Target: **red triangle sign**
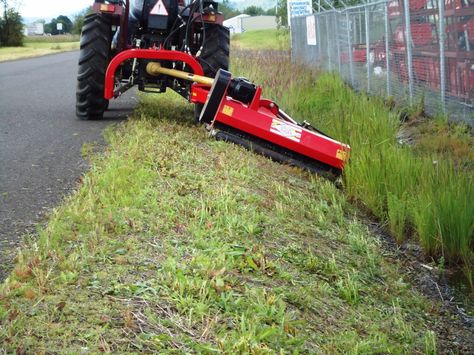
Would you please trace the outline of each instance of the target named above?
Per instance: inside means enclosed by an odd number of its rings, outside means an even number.
[[[159,0],[155,5],[151,11],[150,14],[153,15],[161,15],[168,16],[168,12],[162,0]]]

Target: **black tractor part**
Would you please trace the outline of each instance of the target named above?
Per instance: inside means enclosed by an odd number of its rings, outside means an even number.
[[[204,24],[204,42],[202,51],[198,59],[204,71],[204,76],[214,78],[219,70],[222,69],[226,71],[229,69],[230,37],[229,29],[221,25],[215,24]],[[201,112],[203,108],[203,104],[195,104],[194,115],[195,122],[200,122]]]
[[[178,0],[135,0],[131,2],[129,20],[129,24],[143,28],[145,28],[164,31],[169,29],[176,19],[178,11]],[[161,11],[157,14],[151,14],[156,5]]]
[[[99,13],[95,13],[90,15],[86,16],[82,30],[80,45],[79,66],[77,80],[76,103],[76,114],[78,118],[85,120],[94,120],[101,119],[108,105],[108,100],[104,99],[104,86],[106,70],[110,59],[111,43],[113,35],[110,19],[105,15]]]
[[[229,66],[230,40],[230,36],[229,29],[221,25],[215,24],[204,24],[204,42],[202,51],[198,59],[202,67],[203,67],[204,75],[208,77],[215,77],[219,69],[228,70]]]

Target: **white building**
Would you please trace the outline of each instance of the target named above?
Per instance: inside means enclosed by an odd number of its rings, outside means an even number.
[[[228,28],[229,28],[230,34],[235,34],[244,32],[243,28],[242,19],[250,17],[250,15],[242,14],[229,19],[228,19],[223,22],[223,25]]]
[[[255,16],[249,17],[242,19],[243,30],[246,31],[253,30],[276,29],[278,25],[276,16],[261,15],[259,16]]]
[[[223,25],[229,29],[231,34],[238,34],[247,31],[255,30],[272,29],[277,29],[277,20],[276,16],[268,16],[264,15],[258,16],[253,16],[242,14],[224,21]]]
[[[27,25],[24,28],[24,34],[25,36],[44,35],[44,24],[40,22],[34,22],[34,23]]]

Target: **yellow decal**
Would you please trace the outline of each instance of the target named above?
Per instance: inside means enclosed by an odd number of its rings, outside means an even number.
[[[114,12],[115,8],[114,7],[107,4],[102,4],[104,5],[100,5],[100,11],[103,12]]]
[[[343,150],[337,150],[336,157],[341,160],[345,161],[347,157],[347,152]]]
[[[234,109],[232,107],[225,105],[224,106],[222,110],[222,113],[228,116],[232,117]]]
[[[195,92],[193,92],[192,95],[193,97],[197,97],[199,95]]]

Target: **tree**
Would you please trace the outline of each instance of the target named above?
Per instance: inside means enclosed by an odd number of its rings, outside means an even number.
[[[81,32],[84,22],[85,17],[89,14],[92,13],[92,7],[88,7],[79,13],[74,16],[72,29],[70,33],[77,34],[81,34]]]
[[[248,7],[243,10],[243,13],[252,16],[264,15],[265,14],[265,10],[264,10],[260,7],[252,5]]]
[[[277,9],[274,7],[272,7],[270,8],[265,11],[265,15],[270,16],[276,16],[277,14]]]
[[[3,17],[0,18],[0,46],[23,46],[23,25],[21,15],[14,8],[10,8],[8,4],[7,0],[0,0],[0,1],[4,6]]]
[[[233,7],[230,3],[229,0],[225,0],[221,3],[219,3],[218,8],[219,12],[222,12],[223,14],[225,19],[228,19],[237,16],[241,14],[241,12]]]
[[[73,27],[73,23],[72,22],[67,16],[61,15],[56,18],[52,19],[50,23],[45,24],[45,32],[47,33],[51,33],[52,35],[56,35],[60,33],[58,32],[65,33],[70,33]],[[62,30],[60,31],[57,30],[57,23],[61,23],[63,26]]]
[[[278,0],[277,9],[277,19],[278,27],[284,27],[288,26],[288,22],[287,5],[287,0]]]

